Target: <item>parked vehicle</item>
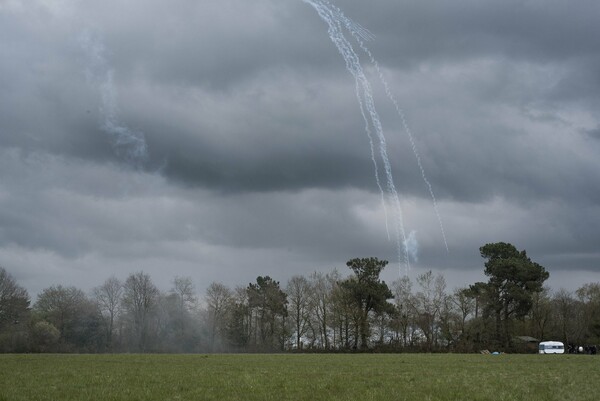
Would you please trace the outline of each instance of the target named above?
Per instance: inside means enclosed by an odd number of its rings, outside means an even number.
[[[540,355],[541,354],[564,354],[565,350],[564,345],[562,342],[554,341],[545,341],[539,343],[539,347],[538,347]]]

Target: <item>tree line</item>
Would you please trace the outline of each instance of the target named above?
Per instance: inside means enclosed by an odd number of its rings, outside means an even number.
[[[481,246],[487,280],[449,291],[443,275],[428,271],[412,279],[405,275],[389,285],[379,277],[388,262],[373,257],[352,259],[345,263],[350,272],[346,275],[337,270],[294,276],[284,285],[268,276],[258,276],[255,282],[233,288],[218,282],[211,283],[200,297],[190,277],[176,277],[168,291],[159,291],[149,275],[141,271],[129,275],[124,281],[111,277],[88,294],[73,286],[53,285],[42,290],[33,304],[29,295],[4,268],[0,268],[0,352],[191,352],[343,352],[347,351],[432,352],[477,352],[484,349],[512,352],[527,351],[528,340],[559,340],[569,344],[600,344],[600,283],[586,284],[572,293],[563,289],[553,292],[543,285],[550,275],[546,270],[512,245],[500,242]]]

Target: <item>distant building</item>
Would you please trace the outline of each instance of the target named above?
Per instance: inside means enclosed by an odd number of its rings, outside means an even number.
[[[534,353],[538,352],[538,347],[540,340],[530,336],[514,336],[514,342],[515,350],[519,352]]]

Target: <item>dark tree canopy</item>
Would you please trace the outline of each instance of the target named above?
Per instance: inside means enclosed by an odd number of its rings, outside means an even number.
[[[150,346],[150,320],[155,311],[159,298],[160,292],[153,282],[150,276],[146,273],[139,271],[128,276],[123,287],[123,303],[126,310],[132,320],[137,339],[136,338],[137,346],[140,351],[144,351]]]
[[[369,258],[357,258],[349,260],[346,265],[354,272],[355,276],[342,282],[341,285],[346,291],[360,313],[358,326],[360,333],[361,347],[365,349],[368,345],[368,339],[370,336],[369,312],[380,314],[388,311],[393,307],[386,301],[394,297],[386,283],[379,278],[380,274],[383,269],[389,262],[385,260],[380,260],[374,257]]]
[[[98,328],[101,324],[101,317],[95,305],[89,301],[83,291],[72,286],[66,287],[59,285],[46,288],[39,295],[34,307],[38,317],[54,326],[60,334],[59,341],[61,346],[60,351],[68,351],[73,347],[94,347],[103,340],[98,332]]]
[[[17,284],[13,278],[4,268],[0,267],[0,352],[14,352],[26,349],[27,329],[30,312],[29,307],[30,303],[30,299],[26,290]]]
[[[430,271],[412,278],[407,275],[388,285],[379,277],[389,262],[375,258],[355,258],[346,262],[348,269],[344,275],[335,270],[329,274],[316,271],[308,277],[294,276],[283,289],[279,282],[268,276],[259,276],[251,283],[233,288],[213,282],[206,291],[205,302],[196,302],[196,293],[191,279],[175,277],[173,289],[164,293],[154,285],[150,276],[142,271],[132,274],[123,282],[113,276],[94,290],[92,299],[78,288],[58,285],[46,288],[37,297],[37,302],[29,309],[29,295],[0,267],[0,352],[205,352],[344,351],[372,349],[377,352],[417,351],[434,352],[478,352],[485,350],[514,352],[538,352],[535,341],[556,340],[564,342],[567,352],[597,353],[600,340],[600,283],[589,282],[576,291],[561,290],[555,293],[543,286],[549,275],[545,268],[530,259],[527,253],[508,243],[489,243],[480,248],[486,281],[469,284],[448,293],[443,275]]]
[[[488,303],[487,312],[493,314],[496,319],[496,341],[507,349],[511,342],[509,331],[510,320],[513,318],[522,319],[531,309],[533,302],[533,295],[542,291],[544,282],[548,279],[549,274],[544,267],[532,261],[527,255],[525,250],[519,252],[512,244],[501,242],[483,245],[480,249],[481,256],[486,259],[484,272],[489,279],[485,289]]]
[[[11,325],[19,322],[22,317],[27,314],[30,302],[29,296],[26,290],[18,285],[13,278],[4,268],[0,267],[0,331],[4,325]]]
[[[258,276],[255,284],[251,282],[247,288],[248,302],[250,310],[254,311],[259,331],[260,339],[255,343],[258,348],[267,350],[275,348],[283,349],[285,341],[283,337],[285,330],[284,320],[287,316],[287,294],[281,290],[279,282],[274,280],[268,276]]]

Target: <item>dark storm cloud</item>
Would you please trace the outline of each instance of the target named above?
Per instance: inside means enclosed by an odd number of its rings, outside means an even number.
[[[573,123],[579,116],[563,118],[563,110],[574,107],[594,114],[599,98],[597,48],[595,39],[600,33],[595,21],[600,14],[600,7],[594,2],[584,2],[573,8],[568,2],[463,2],[382,3],[377,8],[353,2],[339,3],[348,16],[362,16],[360,21],[378,36],[371,49],[387,68],[406,72],[392,86],[409,95],[399,95],[421,142],[426,168],[440,195],[465,200],[476,200],[502,194],[517,200],[548,197],[587,198],[588,202],[597,202],[599,193],[585,184],[596,180],[598,165],[587,158],[581,159],[577,149],[583,146]],[[532,122],[547,115],[551,121],[536,126]],[[558,146],[553,137],[560,138],[565,146]],[[546,129],[545,138],[534,131]],[[407,188],[412,192],[419,186]]]
[[[170,127],[160,123],[159,119],[170,114],[169,99],[157,98],[155,104],[145,106],[156,110],[157,121],[137,120],[159,152],[167,160],[165,174],[194,185],[204,186],[225,191],[295,190],[306,187],[341,187],[354,185],[374,187],[374,181],[368,141],[362,129],[364,124],[356,113],[348,112],[355,107],[352,89],[329,87],[330,94],[319,88],[315,82],[292,82],[296,77],[286,75],[283,79],[274,74],[272,81],[258,87],[240,88],[234,96],[228,96],[217,102],[200,101],[180,118],[173,119]],[[168,130],[171,136],[161,135]],[[173,142],[173,134],[180,138]],[[324,109],[321,104],[332,104]]]
[[[184,0],[168,3],[156,1],[145,2],[142,11],[136,2],[130,2],[124,11],[126,18],[115,18],[110,5],[100,5],[95,12],[104,16],[106,40],[110,43],[114,63],[120,67],[125,77],[131,74],[140,74],[153,82],[176,86],[195,86],[217,91],[235,91],[237,85],[263,74],[265,70],[291,65],[299,69],[310,69],[313,64],[337,63],[338,55],[330,51],[330,44],[309,34],[315,30],[323,28],[319,20],[306,18],[312,16],[311,10],[299,1],[284,3],[263,0],[250,2],[210,0],[195,4]]]
[[[317,13],[301,1],[243,0],[98,2],[91,4],[74,0],[2,2],[0,11],[0,263],[37,291],[50,281],[92,287],[110,275],[145,269],[165,286],[174,275],[190,275],[199,282],[221,280],[236,286],[265,273],[283,281],[292,275],[342,266],[348,258],[373,255],[391,260],[394,278],[399,270],[390,206],[384,209],[374,175],[370,149],[352,79]],[[366,65],[385,134],[395,180],[402,202],[406,234],[415,231],[420,250],[414,272],[430,268],[471,277],[483,267],[478,248],[486,242],[511,241],[554,273],[598,271],[600,145],[597,112],[600,96],[597,48],[599,6],[593,1],[452,1],[416,2],[339,0],[334,4],[377,36],[367,43],[406,116],[426,174],[437,198],[451,251],[446,252],[431,200],[406,133],[373,68]],[[103,104],[101,83],[85,78],[91,62],[79,38],[89,31],[105,46],[106,69],[113,69],[119,123],[146,137],[150,157],[142,169],[131,168],[102,129]],[[386,239],[386,212],[392,239]]]
[[[0,118],[2,122],[2,133],[0,140],[2,146],[33,150],[42,149],[50,152],[100,160],[111,158],[113,153],[106,135],[100,129],[100,95],[97,89],[85,83],[85,56],[77,43],[77,37],[72,31],[39,10],[31,13],[2,14],[2,19],[7,21],[1,27],[3,37],[10,38],[0,51],[3,60],[0,64],[0,79],[4,94],[0,99]]]
[[[185,191],[170,187],[159,177],[141,174],[131,177],[128,170],[50,156],[12,150],[2,152],[2,182],[11,191],[0,193],[0,227],[0,243],[38,251],[51,251],[67,259],[76,259],[90,253],[99,252],[127,258],[141,249],[146,256],[165,253],[165,248],[153,245],[155,241],[176,242],[190,240],[201,240],[213,245],[235,248],[280,248],[326,255],[372,247],[383,234],[382,230],[370,241],[363,241],[365,232],[355,229],[366,224],[353,209],[358,208],[366,210],[377,206],[370,197],[357,191],[308,191],[300,193],[260,193],[228,196],[216,195],[201,190]],[[324,250],[318,250],[324,242],[331,244]],[[334,239],[340,236],[347,237],[343,242]]]
[[[522,6],[515,4],[470,4],[421,8],[409,5],[402,13],[380,7],[381,15],[399,15],[412,21],[406,24],[395,21],[393,37],[404,38],[402,29],[417,28],[405,39],[419,49],[432,52],[433,58],[405,51],[403,44],[382,42],[387,48],[375,43],[374,48],[389,63],[388,55],[398,54],[404,60],[398,60],[398,67],[407,60],[417,63],[428,63],[435,73],[444,74],[444,64],[437,66],[438,59],[455,63],[452,67],[463,70],[461,81],[449,86],[470,96],[457,105],[447,94],[445,101],[416,112],[430,117],[413,119],[416,127],[425,126],[424,137],[430,133],[447,135],[452,141],[443,145],[443,153],[429,152],[437,145],[426,137],[421,141],[427,171],[435,182],[440,195],[463,199],[485,199],[501,191],[514,198],[530,195],[542,197],[555,196],[567,185],[578,187],[592,175],[596,166],[581,165],[571,178],[554,156],[548,159],[542,145],[538,150],[521,147],[518,142],[530,134],[524,127],[514,127],[507,119],[496,120],[495,109],[501,109],[507,104],[513,105],[515,117],[520,118],[532,108],[537,112],[555,113],[561,101],[580,100],[591,109],[584,99],[594,97],[577,90],[578,86],[593,90],[592,82],[582,81],[581,72],[591,67],[585,63],[562,63],[566,59],[583,57],[594,49],[583,33],[593,34],[595,28],[586,16],[577,27],[564,32],[571,22],[579,19],[581,13],[563,15],[562,5],[540,14],[541,4]],[[236,190],[299,188],[304,185],[346,185],[352,178],[355,186],[374,189],[371,175],[347,168],[349,159],[367,165],[369,155],[368,148],[346,147],[348,154],[329,152],[332,146],[323,146],[324,136],[314,138],[311,151],[302,146],[267,147],[256,158],[246,157],[231,149],[217,149],[206,144],[206,136],[223,137],[221,122],[211,121],[212,127],[199,134],[192,152],[176,151],[169,154],[168,174],[211,187],[218,186]],[[314,60],[306,57],[306,44],[300,46],[296,40],[272,42],[268,35],[245,37],[243,50],[261,47],[248,44],[262,42],[270,51],[268,55],[236,50],[237,41],[223,41],[222,67],[218,72],[187,59],[183,63],[201,76],[215,77],[215,82],[229,82],[221,98],[223,103],[232,107],[221,115],[222,121],[248,118],[237,113],[241,106],[235,98],[246,86],[237,78],[242,75],[258,87],[260,82],[267,84],[286,65],[300,65]],[[282,134],[291,140],[310,131],[315,132],[319,127],[304,126],[305,133],[298,133],[292,121],[301,119],[323,121],[323,116],[287,113],[288,125],[280,124],[282,112],[267,113],[274,121],[260,121],[260,132],[252,128],[252,121],[243,121],[249,125],[236,130],[261,144]],[[390,140],[392,148],[402,155],[394,162],[402,190],[425,195],[426,191],[418,174],[414,174],[414,159],[400,129],[391,133],[400,138]],[[362,130],[353,95],[348,91],[339,101],[346,107],[341,113],[347,124],[345,132]],[[422,80],[401,103],[414,110],[423,105],[412,100],[415,91],[425,91],[435,98],[441,94]],[[259,96],[253,104],[249,92],[245,104],[258,116],[278,106],[271,104],[262,104]],[[536,178],[536,171],[556,170],[562,182]],[[472,60],[491,58],[469,71],[460,66],[461,59]],[[337,54],[329,47],[321,45],[318,49],[325,61]],[[294,99],[294,90],[287,91],[282,79],[277,85],[284,90],[280,99]],[[340,62],[338,66],[342,84],[336,83],[335,90],[345,82],[352,88]],[[317,25],[312,35],[306,34],[308,42],[318,33],[323,36],[324,28]],[[571,129],[557,119],[554,131]],[[331,84],[331,77],[325,76],[322,91],[327,91]],[[508,157],[498,151],[499,146],[514,150]],[[466,145],[474,149],[466,159],[461,153]],[[388,114],[384,124],[397,125],[398,121]],[[313,66],[314,76],[298,78],[318,80],[317,63]],[[545,62],[559,60],[557,67],[544,68]],[[326,135],[344,141],[344,137],[329,130]],[[527,83],[537,72],[548,75]],[[466,53],[458,51],[455,43],[463,43]],[[559,159],[571,164],[574,159],[557,155]],[[270,70],[270,74],[254,75],[262,69]],[[234,62],[228,58],[233,54],[241,60]],[[464,38],[474,38],[478,43],[465,42]],[[441,51],[430,44],[441,42]],[[486,75],[476,70],[481,68],[490,70]],[[578,85],[567,84],[568,80],[577,80]],[[486,141],[482,143],[477,138],[486,135]],[[386,25],[376,27],[385,33]],[[396,63],[390,62],[386,67],[393,68]],[[245,146],[244,154],[253,152]],[[447,110],[457,109],[452,116]],[[333,171],[331,177],[323,171]],[[363,10],[364,16],[373,13]],[[291,58],[293,52],[301,56]],[[161,143],[160,149],[169,148]],[[177,57],[164,57],[166,61]],[[567,197],[573,190],[564,192]]]
[[[111,65],[115,68],[122,119],[147,134],[153,165],[166,162],[165,173],[183,182],[228,191],[243,191],[355,185],[375,191],[372,172],[367,171],[370,155],[349,75],[344,71],[343,62],[326,37],[326,27],[300,2],[285,6],[264,0],[253,4],[230,1],[192,5],[185,1],[167,6],[158,2],[148,2],[141,12],[135,12],[135,3],[129,3],[121,15],[115,15],[108,4],[81,11],[86,17],[101,16],[93,25],[102,27]],[[498,146],[513,147],[519,136],[528,134],[492,117],[493,109],[509,103],[525,108],[532,104],[544,106],[554,99],[583,95],[577,86],[586,86],[576,65],[553,81],[522,87],[528,75],[510,64],[511,60],[536,64],[543,53],[546,59],[568,59],[594,49],[582,36],[597,30],[581,10],[565,14],[562,3],[541,13],[542,3],[480,3],[405,5],[380,3],[376,9],[357,10],[355,3],[339,4],[349,16],[358,15],[366,20],[362,22],[382,37],[371,45],[391,73],[405,62],[428,65],[433,74],[445,74],[444,65],[461,70],[460,61],[492,57],[490,61],[463,73],[460,83],[438,81],[438,89],[422,75],[418,84],[400,94],[402,105],[417,115],[408,122],[414,124],[428,174],[433,178],[440,196],[479,200],[494,195],[483,177],[475,176],[471,165],[498,154]],[[112,158],[106,139],[98,129],[98,92],[80,82],[70,92],[65,80],[48,73],[17,87],[30,111],[55,117],[39,119],[43,126],[30,126],[32,119],[13,113],[17,128],[9,144],[15,145],[24,132],[45,132],[46,149],[89,157]],[[414,158],[397,119],[389,112],[382,116],[392,151],[400,156],[392,161],[402,191],[426,196],[426,189],[414,165]],[[478,174],[494,182],[519,198],[519,190],[529,191],[541,183],[540,197],[556,191],[541,181],[518,183],[524,168],[539,158],[520,148],[510,163],[492,164]],[[59,54],[73,54],[76,31],[49,27],[56,43],[74,40],[70,45],[60,44]],[[468,94],[458,105],[445,92],[443,101],[431,104],[447,88]],[[68,66],[60,75],[76,75],[85,68],[85,57],[80,53],[77,64]],[[436,144],[427,135],[447,135],[453,140],[443,145],[443,153],[435,152]],[[398,38],[430,55],[411,53],[404,42],[388,43],[386,37]],[[468,160],[458,156],[464,146],[478,146]],[[468,115],[469,126],[465,128],[463,112],[472,108],[483,116]],[[476,139],[484,132],[498,139],[480,144]],[[42,50],[36,58],[40,62],[58,49]],[[177,115],[170,112],[168,102],[179,101]],[[416,91],[426,92],[431,98],[412,99]],[[511,51],[511,46],[520,46],[537,51]],[[570,22],[581,19],[580,24],[564,33]],[[325,104],[331,112],[314,112]],[[406,83],[398,80],[393,87],[402,89]],[[21,39],[24,49],[33,39]],[[88,103],[83,111],[78,97]],[[201,99],[214,98],[208,106]],[[400,19],[387,21],[386,16],[396,16]],[[385,98],[379,98],[377,104],[387,104]],[[476,70],[487,67],[488,75]],[[564,83],[576,79],[579,85]],[[397,54],[398,60],[385,58]],[[336,120],[323,127],[326,120]]]
[[[600,6],[593,0],[578,1],[576,6],[566,1],[526,1],[514,0],[499,2],[486,0],[482,1],[469,0],[450,2],[440,0],[424,2],[379,1],[376,8],[364,3],[350,1],[338,3],[350,17],[359,18],[361,23],[378,35],[377,41],[387,47],[387,52],[382,53],[382,58],[394,57],[398,64],[410,64],[429,60],[444,61],[494,55],[536,62],[561,61],[597,53],[594,39],[600,32],[596,22],[600,11]],[[392,46],[397,51],[391,52]]]
[[[588,130],[584,130],[584,133],[592,138],[596,139],[600,139],[600,127],[596,127],[598,128]]]

